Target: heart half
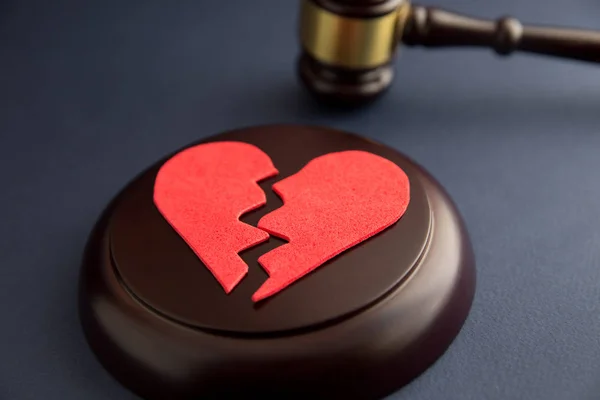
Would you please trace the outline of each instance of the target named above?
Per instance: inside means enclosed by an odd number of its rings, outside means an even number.
[[[211,272],[224,289],[227,294],[241,281],[248,271],[248,267],[237,253],[268,240],[269,236],[265,231],[239,221],[240,216],[266,204],[266,196],[256,182],[278,174],[271,160],[262,150],[250,144],[238,142],[214,142],[191,147],[180,152],[163,164],[156,176],[154,188],[154,203],[162,215],[173,228],[185,241]]]
[[[258,261],[270,276],[252,297],[255,302],[275,294],[337,255],[391,226],[401,218],[408,206],[410,194],[409,179],[399,166],[384,158],[364,151],[347,151],[328,154],[314,159],[296,174],[274,184],[273,189],[284,201],[283,206],[260,219],[258,227],[289,242],[260,257]]]

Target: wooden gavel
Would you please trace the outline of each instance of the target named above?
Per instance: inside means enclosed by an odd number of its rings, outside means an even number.
[[[376,98],[389,88],[393,80],[393,61],[399,42],[408,46],[441,47],[486,47],[494,49],[499,55],[506,55],[519,51],[592,62],[600,62],[600,33],[596,31],[522,25],[516,18],[505,17],[495,21],[477,19],[434,8],[412,5],[406,0],[302,0],[300,24],[300,39],[302,50],[298,63],[298,71],[301,79],[311,92],[323,99],[340,103],[360,104]]]

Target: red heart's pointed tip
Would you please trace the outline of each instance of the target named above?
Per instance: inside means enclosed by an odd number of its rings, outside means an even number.
[[[263,284],[252,296],[252,301],[257,302],[261,301],[275,294],[283,289],[282,283],[270,276]]]
[[[221,283],[221,285],[223,289],[226,294],[230,294],[237,285],[237,283],[235,284],[225,284]]]
[[[224,277],[222,277],[218,280],[223,289],[226,294],[230,294],[240,283],[246,276],[248,272],[247,266],[244,270],[239,270],[236,275],[231,275]],[[245,268],[245,263],[244,266]]]

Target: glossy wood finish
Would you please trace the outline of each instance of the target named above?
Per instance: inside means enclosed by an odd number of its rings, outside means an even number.
[[[316,4],[326,9],[339,15],[358,18],[370,18],[379,16],[394,11],[405,0],[311,0]]]
[[[481,47],[494,49],[499,55],[507,55],[518,51],[596,63],[600,62],[600,32],[588,30],[535,26],[525,26],[515,18],[504,17],[494,21],[474,18],[431,7],[412,5],[404,30],[398,34],[398,42],[410,46],[423,46],[428,48],[455,47]],[[367,69],[340,68],[325,64],[307,55],[303,49],[298,62],[298,72],[303,85],[320,99],[330,103],[355,106],[370,102],[386,92],[393,81],[393,68],[392,61],[378,67]],[[397,1],[376,1],[312,0],[316,4],[340,15],[356,18],[370,18],[378,15],[401,3]]]
[[[242,255],[250,267],[248,281],[239,287],[239,293],[225,296],[198,258],[189,257],[190,251],[147,202],[150,189],[146,184],[162,161],[151,167],[125,188],[103,213],[90,237],[82,266],[80,286],[80,319],[90,346],[106,369],[124,385],[146,399],[230,398],[235,395],[253,398],[313,398],[378,399],[400,389],[436,361],[458,334],[470,309],[475,287],[474,260],[470,242],[458,212],[444,190],[424,169],[393,149],[344,132],[318,127],[280,125],[242,129],[209,138],[213,140],[241,140],[257,145],[269,154],[284,176],[293,172],[314,156],[333,151],[360,149],[384,156],[401,166],[409,177],[414,196],[404,217],[389,229],[346,252],[269,301],[265,309],[254,308],[248,295],[266,278],[255,259],[281,242],[272,242]],[[250,223],[268,210],[242,218]],[[117,237],[121,242],[118,254],[110,246]],[[164,270],[148,267],[157,257]],[[184,307],[189,301],[196,302],[195,308]],[[273,179],[263,186],[267,194]],[[152,249],[134,243],[152,243]],[[129,235],[138,236],[131,241],[122,238]],[[139,210],[126,205],[138,202]],[[268,206],[277,209],[281,201]]]
[[[333,67],[323,64],[304,52],[298,61],[298,73],[302,83],[311,95],[324,104],[336,106],[340,105],[345,107],[360,106],[378,99],[391,85],[394,75],[393,65],[389,64],[383,65],[373,69],[357,70]]]
[[[600,32],[587,30],[532,26],[524,26],[516,18],[506,17],[494,21],[473,18],[431,7],[413,6],[402,38],[403,44],[430,47],[485,47],[494,49],[499,55],[507,55],[516,51],[520,51],[596,63],[600,61]]]

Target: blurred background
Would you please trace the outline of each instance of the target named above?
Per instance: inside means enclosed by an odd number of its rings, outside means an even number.
[[[478,288],[473,310],[461,335],[441,361],[392,399],[504,399],[590,400],[600,398],[600,355],[598,305],[600,298],[600,112],[600,71],[599,66],[522,54],[500,59],[490,50],[443,50],[403,49],[398,56],[394,87],[373,106],[351,112],[327,109],[313,102],[296,80],[298,1],[263,0],[195,1],[157,1],[0,0],[0,314],[4,316],[0,333],[0,399],[134,399],[102,370],[85,344],[75,311],[79,261],[88,232],[106,203],[134,176],[162,156],[193,141],[226,130],[256,124],[305,123],[326,125],[355,132],[395,147],[426,167],[450,192],[464,216],[472,236],[478,262]],[[600,29],[600,3],[593,0],[431,0],[433,5],[479,17],[495,18],[509,13],[524,22]]]

